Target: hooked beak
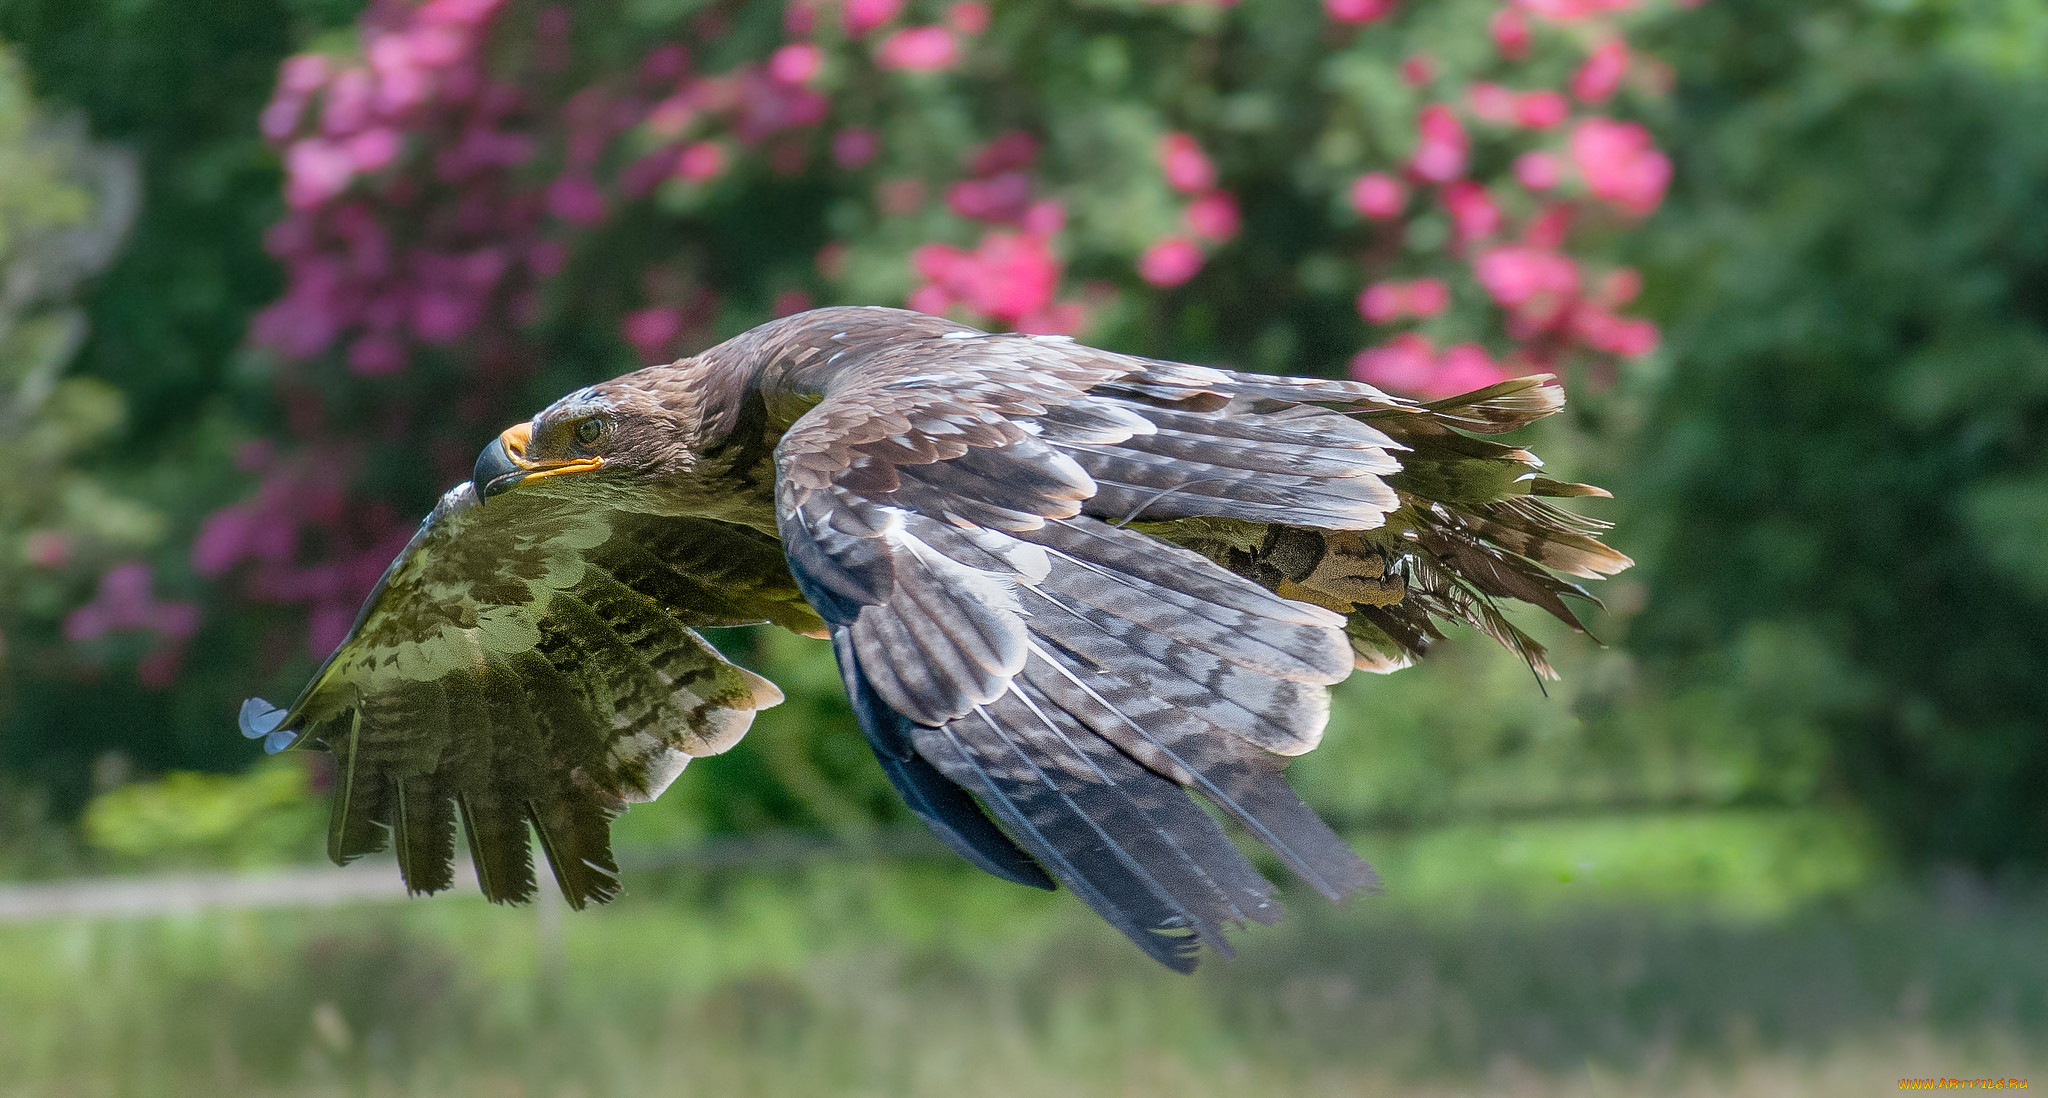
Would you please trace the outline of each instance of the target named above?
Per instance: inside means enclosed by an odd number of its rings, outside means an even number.
[[[524,422],[507,429],[481,452],[473,468],[472,482],[481,501],[502,493],[529,479],[596,469],[604,463],[601,458],[589,457],[537,463],[528,459],[527,451],[532,435],[532,423]]]

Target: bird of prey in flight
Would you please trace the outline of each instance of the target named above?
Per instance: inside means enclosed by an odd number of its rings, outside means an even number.
[[[1502,601],[1529,602],[1578,627],[1562,597],[1631,563],[1597,539],[1605,525],[1558,509],[1548,498],[1606,494],[1542,476],[1533,454],[1488,438],[1557,411],[1561,390],[1535,377],[1425,404],[1358,383],[1255,375],[1099,351],[1060,337],[984,333],[941,318],[886,308],[823,308],[771,322],[697,355],[574,392],[500,435],[477,459],[472,479],[446,493],[373,591],[351,633],[287,710],[251,699],[241,729],[270,748],[326,748],[338,763],[328,851],[339,862],[392,846],[408,888],[429,893],[451,885],[458,818],[483,892],[494,901],[528,900],[536,887],[529,828],[572,906],[618,893],[608,825],[627,805],[658,796],[691,758],[726,751],[780,691],[727,661],[693,629],[764,621],[831,642],[862,733],[906,803],[948,847],[991,874],[1044,889],[1064,884],[1157,961],[1187,972],[1203,943],[1229,955],[1224,927],[1280,917],[1273,889],[1198,799],[1246,830],[1310,885],[1333,900],[1373,884],[1375,874],[1288,786],[1282,763],[1315,747],[1329,718],[1328,688],[1354,671],[1405,667],[1453,621],[1470,622],[1549,675],[1542,648],[1500,613]]]

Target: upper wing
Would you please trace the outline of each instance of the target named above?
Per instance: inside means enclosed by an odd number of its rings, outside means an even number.
[[[1032,337],[955,332],[869,345],[844,365],[777,446],[779,522],[792,573],[828,625],[862,726],[893,780],[941,837],[979,864],[1012,879],[1044,884],[1048,870],[1159,961],[1186,971],[1200,941],[1228,953],[1224,924],[1278,917],[1271,887],[1186,791],[1195,788],[1333,899],[1373,882],[1372,871],[1291,793],[1275,757],[1312,748],[1328,717],[1327,685],[1343,678],[1354,662],[1340,614],[1283,598],[1199,555],[1104,520],[1193,514],[1310,521],[1335,528],[1376,526],[1396,501],[1377,475],[1394,469],[1385,435],[1345,417],[1308,410],[1227,420],[1199,414],[1222,403],[1201,386],[1224,375],[1187,367],[1120,396],[1115,384],[1144,363]],[[975,793],[1002,825],[995,829],[962,790]]]
[[[533,826],[570,904],[609,899],[618,888],[608,823],[628,803],[654,798],[693,756],[723,752],[743,735],[755,711],[782,700],[773,684],[726,661],[688,626],[734,624],[770,617],[802,629],[809,615],[790,586],[773,538],[725,523],[574,508],[512,492],[481,505],[467,482],[447,493],[376,587],[351,633],[287,711],[254,699],[243,706],[242,729],[274,751],[293,744],[324,746],[336,753],[338,771],[328,850],[340,862],[393,845],[410,889],[433,892],[451,884],[458,809],[482,889],[493,901],[523,900],[535,886],[527,829]]]

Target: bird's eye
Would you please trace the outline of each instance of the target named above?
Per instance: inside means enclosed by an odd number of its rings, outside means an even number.
[[[601,418],[593,416],[581,420],[576,426],[574,436],[575,440],[580,446],[587,447],[595,444],[603,435],[605,431],[605,425]]]

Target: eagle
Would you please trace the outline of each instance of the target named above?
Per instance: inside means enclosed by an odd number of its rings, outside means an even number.
[[[1280,918],[1275,891],[1217,820],[1229,819],[1330,900],[1377,886],[1374,872],[1288,785],[1283,763],[1316,747],[1329,717],[1328,688],[1354,671],[1406,667],[1457,621],[1474,625],[1549,677],[1543,648],[1501,613],[1503,602],[1530,603],[1581,629],[1565,597],[1591,598],[1573,578],[1607,577],[1631,563],[1598,539],[1607,526],[1549,501],[1607,492],[1545,477],[1529,451],[1489,438],[1558,411],[1562,390],[1541,375],[1423,404],[1356,382],[1252,374],[1097,350],[1066,337],[980,331],[941,317],[878,307],[833,307],[779,318],[696,355],[572,392],[487,445],[468,480],[445,494],[374,588],[349,634],[288,709],[250,698],[239,725],[267,747],[330,750],[337,768],[327,852],[339,863],[391,847],[409,890],[428,894],[452,885],[458,821],[482,892],[494,902],[527,901],[537,889],[531,833],[570,906],[609,900],[621,889],[608,826],[628,805],[658,797],[692,758],[725,752],[781,694],[771,682],[730,662],[695,630],[766,622],[830,642],[860,731],[907,806],[947,846],[980,869],[1025,886],[1068,888],[1156,961],[1191,972],[1203,945],[1231,956],[1225,929]]]

